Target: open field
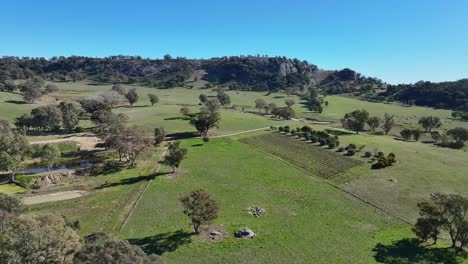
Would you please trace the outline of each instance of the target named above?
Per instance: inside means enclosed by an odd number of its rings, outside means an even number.
[[[120,236],[142,246],[148,252],[155,252],[166,256],[168,263],[349,263],[374,263],[373,249],[379,242],[386,243],[410,236],[409,227],[347,196],[343,193],[270,155],[266,155],[244,144],[228,139],[214,139],[207,144],[196,147],[202,140],[188,140],[183,142],[189,149],[188,159],[184,162],[180,174],[174,177],[159,176],[152,182]],[[183,214],[178,201],[180,195],[196,188],[206,188],[220,204],[220,214],[215,223],[224,225],[231,237],[227,240],[217,243],[201,243],[194,237],[190,238],[187,233],[192,229],[187,219]],[[258,237],[251,240],[240,240],[233,238],[233,231],[246,225],[257,233]],[[261,206],[267,210],[267,214],[260,218],[253,217],[242,210],[250,206]],[[347,240],[352,237],[353,244]]]
[[[309,112],[303,105],[299,97],[280,93],[272,93],[268,95],[264,92],[228,91],[227,93],[231,98],[232,105],[238,105],[238,111],[226,110],[221,112],[223,118],[219,129],[216,133],[227,133],[256,128],[267,125],[274,125],[279,122],[269,121],[256,115],[242,113],[242,108],[249,111],[257,111],[254,107],[254,100],[263,99],[268,103],[272,102],[283,107],[285,99],[293,99],[297,102],[293,107],[299,117],[305,117],[332,122],[339,126],[339,120],[346,113],[358,109],[365,109],[373,115],[381,117],[386,113],[394,114],[397,126],[393,133],[397,134],[400,126],[410,127],[417,126],[417,122],[421,116],[431,115],[440,117],[443,123],[443,129],[448,129],[457,126],[468,127],[468,122],[450,119],[451,110],[440,110],[416,106],[408,107],[393,103],[375,103],[353,98],[341,96],[328,96],[324,99],[330,103],[321,114]],[[127,88],[136,87],[140,99],[133,107],[129,107],[123,99],[121,107],[117,108],[115,112],[127,114],[133,123],[144,126],[148,131],[157,126],[164,126],[170,133],[185,132],[191,129],[187,122],[179,113],[180,107],[187,106],[194,112],[199,108],[198,96],[203,93],[210,97],[215,97],[217,93],[209,89],[187,89],[183,88],[165,89],[159,89],[139,86],[123,85]],[[12,103],[12,101],[22,102],[22,97],[18,94],[0,92],[0,112],[4,113],[1,118],[11,121],[22,114],[29,113],[31,109],[38,105],[56,102],[56,99],[61,100],[77,99],[109,90],[113,85],[92,85],[87,82],[59,82],[54,84],[58,86],[60,91],[43,97],[38,104],[24,104]],[[152,93],[158,96],[161,101],[154,106],[150,106],[147,94]],[[90,126],[90,122],[82,122],[81,126]]]
[[[415,127],[420,116],[432,115],[441,117],[443,124],[442,130],[457,126],[468,127],[468,123],[450,120],[450,111],[418,107],[406,107],[395,104],[372,103],[342,96],[328,96],[329,105],[322,114],[311,113],[301,105],[298,97],[275,93],[268,95],[258,92],[228,91],[233,105],[239,105],[238,110],[222,109],[220,127],[211,131],[211,141],[205,144],[199,139],[183,139],[183,145],[189,149],[188,159],[183,162],[180,171],[175,175],[168,173],[170,169],[163,166],[161,171],[154,173],[161,149],[143,156],[136,168],[121,167],[104,175],[88,178],[80,182],[36,191],[36,195],[67,191],[86,191],[86,196],[73,199],[33,205],[32,213],[56,213],[81,220],[82,235],[98,231],[104,231],[142,246],[146,251],[161,254],[171,263],[267,263],[372,263],[378,260],[385,263],[379,256],[400,257],[394,252],[405,252],[411,245],[403,243],[402,239],[414,237],[409,226],[396,218],[413,223],[417,216],[417,203],[426,200],[435,192],[456,193],[468,196],[468,151],[442,148],[419,142],[405,142],[394,138],[402,127]],[[300,127],[306,124],[298,121],[279,121],[245,111],[258,111],[252,107],[258,97],[281,106],[286,98],[294,98],[297,102],[293,107],[300,118],[306,117],[331,122],[330,124],[307,124],[317,131],[330,129],[340,137],[341,147],[349,144],[366,145],[362,151],[395,153],[398,164],[384,169],[370,170],[371,164],[358,156],[351,158],[291,137],[276,134],[264,129],[270,125]],[[150,136],[155,127],[164,127],[169,134],[176,133],[184,135],[195,130],[179,112],[180,107],[187,106],[193,113],[199,110],[198,97],[200,93],[216,96],[211,90],[189,89],[160,89],[136,87],[141,99],[133,108],[123,104],[112,111],[129,115],[131,123],[143,127]],[[220,204],[220,216],[214,224],[224,225],[230,237],[220,243],[205,243],[187,233],[192,229],[178,202],[178,196],[197,188],[206,188]],[[11,120],[42,104],[86,96],[109,90],[111,85],[88,85],[83,82],[71,83],[56,83],[62,91],[45,96],[37,105],[11,103],[10,99],[22,101],[18,94],[0,93],[0,119]],[[398,124],[389,136],[381,136],[364,133],[357,135],[341,129],[338,121],[345,113],[362,108],[374,115],[394,114]],[[43,135],[28,138],[37,142],[59,144],[64,152],[72,150],[81,140],[74,135]],[[441,263],[454,263],[430,246],[421,258],[408,263],[437,260]],[[234,239],[233,232],[245,225],[257,232],[258,238],[246,241]],[[268,211],[263,218],[254,218],[242,210],[250,206],[261,206]],[[15,185],[0,185],[0,192],[12,194],[26,190]],[[147,93],[155,93],[161,100],[156,106],[149,106]],[[345,193],[341,189],[390,213],[386,214]],[[89,128],[91,122],[85,121],[80,124]],[[128,216],[128,220],[121,231],[122,224]],[[141,196],[140,203],[134,203]]]
[[[415,221],[418,211],[416,206],[418,202],[429,199],[431,194],[436,192],[449,193],[456,193],[468,196],[468,168],[467,164],[468,158],[468,152],[461,150],[456,150],[438,147],[431,144],[426,144],[419,142],[407,142],[396,140],[392,137],[388,136],[360,135],[352,134],[341,136],[340,140],[343,145],[351,143],[367,146],[363,151],[382,151],[386,154],[391,152],[395,153],[398,164],[379,170],[372,170],[356,179],[341,186],[343,188],[386,209],[391,212],[409,221]]]
[[[267,134],[243,139],[241,141],[261,150],[282,158],[308,171],[317,176],[324,178],[333,178],[355,167],[362,165],[364,162],[354,158],[344,156],[343,153],[337,153],[333,150],[328,149],[299,140],[295,136],[294,138],[276,133]]]

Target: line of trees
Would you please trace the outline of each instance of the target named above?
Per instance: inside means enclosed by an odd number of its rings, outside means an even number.
[[[341,119],[342,126],[345,128],[356,132],[357,135],[359,132],[364,131],[367,125],[371,132],[375,132],[378,127],[381,127],[384,133],[387,134],[391,131],[394,125],[394,116],[386,113],[384,116],[383,120],[376,116],[371,116],[366,110],[362,109],[363,110],[356,110],[352,112],[345,114],[344,118]]]
[[[292,106],[296,103],[294,99],[286,99],[285,102],[286,107],[278,107],[276,104],[272,103],[268,103],[264,100],[262,99],[258,99],[254,101],[255,105],[255,108],[259,110],[260,113],[263,109],[265,112],[265,114],[271,114],[276,118],[282,118],[288,120],[294,117],[295,116],[295,112],[292,108]]]
[[[59,131],[62,127],[68,132],[72,132],[78,125],[83,112],[77,104],[73,103],[61,102],[58,107],[47,105],[49,106],[41,106],[37,108],[32,109],[31,114],[25,114],[17,118],[15,123],[16,127],[25,131],[29,131],[33,129],[45,131]]]
[[[285,134],[289,134],[293,136],[297,136],[299,138],[304,138],[306,142],[309,141],[312,143],[319,143],[320,146],[327,146],[332,149],[339,147],[340,143],[338,135],[332,135],[324,131],[317,131],[308,126],[304,126],[300,128],[298,127],[293,129],[288,126],[278,126],[278,131]]]

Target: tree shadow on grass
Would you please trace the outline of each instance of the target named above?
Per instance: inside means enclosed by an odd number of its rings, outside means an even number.
[[[162,255],[167,252],[171,252],[175,251],[178,247],[192,242],[191,238],[190,238],[192,234],[186,232],[182,230],[177,231],[164,233],[137,239],[129,239],[129,242],[140,247],[148,254],[153,254]]]
[[[167,121],[176,120],[190,120],[190,119],[189,117],[185,117],[180,116],[176,117],[170,117],[163,119]]]
[[[394,242],[389,245],[384,245],[379,243],[372,249],[375,253],[374,257],[377,262],[390,264],[405,263],[415,263],[434,264],[438,263],[451,264],[457,264],[462,262],[463,258],[461,254],[457,255],[453,249],[449,248],[435,248],[425,247],[420,244],[417,239],[411,239],[407,238]]]
[[[174,133],[166,135],[167,138],[178,139],[185,139],[194,138],[195,136],[194,132],[180,132],[178,133]]]
[[[96,190],[123,185],[130,185],[143,181],[149,181],[156,178],[156,177],[168,174],[170,174],[170,172],[158,172],[156,173],[144,176],[140,176],[136,177],[128,178],[123,179],[117,182],[107,183],[105,183],[95,188]]]
[[[21,104],[29,104],[25,101],[21,100],[22,101],[18,100],[8,100],[4,102],[8,103],[17,104],[23,105]]]
[[[345,131],[332,129],[325,129],[326,132],[330,134],[340,136],[350,135],[354,135],[357,133]]]

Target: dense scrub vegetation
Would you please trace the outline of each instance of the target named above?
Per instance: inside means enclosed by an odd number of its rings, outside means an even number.
[[[463,111],[468,111],[468,79],[464,79],[459,81],[435,83],[431,82],[425,82],[421,81],[414,84],[410,84],[390,85],[384,95],[388,97],[391,100],[401,101],[406,103],[439,108],[456,109]]]

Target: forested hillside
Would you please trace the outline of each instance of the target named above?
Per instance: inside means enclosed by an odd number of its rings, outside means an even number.
[[[463,111],[468,111],[468,79],[464,79],[459,81],[449,82],[443,82],[439,83],[425,82],[421,81],[414,84],[404,84],[387,86],[388,88],[384,95],[391,100],[401,101],[406,103],[439,108],[452,109]]]
[[[137,83],[148,86],[164,88],[183,86],[193,80],[193,73],[197,70],[203,70],[206,74],[201,78],[215,85],[223,85],[231,89],[236,89],[260,91],[277,91],[282,90],[294,92],[307,90],[311,86],[315,86],[329,93],[345,93],[380,87],[382,84],[380,80],[373,78],[367,78],[352,70],[346,69],[339,71],[327,71],[319,69],[316,65],[310,64],[306,61],[301,61],[284,57],[244,56],[213,58],[204,60],[200,59],[172,58],[169,54],[162,59],[152,59],[135,56],[114,56],[103,58],[97,58],[73,56],[69,57],[35,58],[3,57],[0,61],[0,89],[7,90],[11,89],[11,81],[29,79],[35,76],[39,76],[46,80],[57,81],[76,81],[87,79],[100,83],[124,83],[128,84]]]

